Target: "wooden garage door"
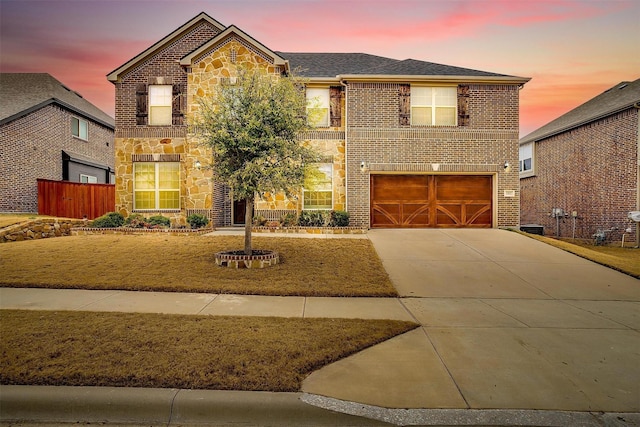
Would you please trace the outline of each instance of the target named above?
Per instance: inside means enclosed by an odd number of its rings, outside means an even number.
[[[492,226],[492,176],[454,175],[371,175],[371,228],[472,227],[487,228]]]

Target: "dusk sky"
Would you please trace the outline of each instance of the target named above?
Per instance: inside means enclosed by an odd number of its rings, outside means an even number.
[[[295,52],[361,52],[399,59],[413,59],[531,78],[521,91],[521,137],[622,81],[640,79],[640,0],[634,0],[240,0],[0,0],[0,72],[47,72],[109,114],[114,115],[114,86],[106,80],[106,75],[201,12],[205,12],[224,25],[235,25],[273,50]]]

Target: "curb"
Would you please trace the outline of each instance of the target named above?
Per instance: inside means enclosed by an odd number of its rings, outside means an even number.
[[[384,422],[337,412],[305,403],[301,399],[303,393],[288,393],[137,388],[1,385],[0,390],[0,422],[75,423],[120,423],[171,426],[197,425],[300,426],[389,426]]]

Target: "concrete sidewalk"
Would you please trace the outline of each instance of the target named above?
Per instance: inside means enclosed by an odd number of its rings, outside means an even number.
[[[366,236],[372,241],[401,298],[317,298],[33,289],[0,289],[0,308],[180,313],[185,314],[384,318],[416,321],[423,326],[314,372],[303,382],[302,394],[294,393],[282,398],[303,414],[308,408],[311,425],[375,425],[373,420],[400,425],[640,425],[640,289],[640,281],[526,237],[502,230],[373,230]],[[224,399],[246,408],[269,411],[266,406],[253,401],[254,393],[202,392],[198,413]],[[5,402],[17,393],[36,393],[37,387],[0,388],[0,402]],[[301,422],[268,421],[249,425],[306,425]],[[338,413],[351,414],[353,418],[333,418]],[[143,390],[127,390],[123,392],[145,395]],[[5,420],[6,404],[2,406],[0,416]],[[173,405],[181,393],[176,393],[171,400]],[[205,419],[192,414],[193,421]]]

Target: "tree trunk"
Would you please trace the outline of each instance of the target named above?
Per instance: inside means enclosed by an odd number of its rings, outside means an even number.
[[[252,253],[252,232],[253,212],[254,202],[253,198],[246,198],[245,227],[244,252],[244,254],[250,256]]]

